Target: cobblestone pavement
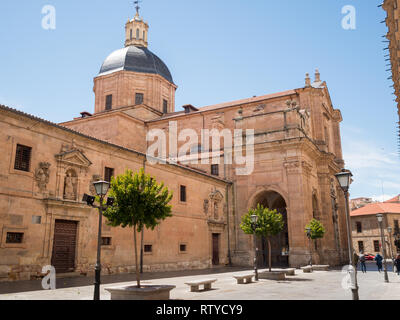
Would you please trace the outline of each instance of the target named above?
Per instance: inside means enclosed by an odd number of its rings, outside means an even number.
[[[351,291],[342,288],[342,282],[346,274],[339,269],[330,271],[316,271],[308,274],[296,269],[296,276],[287,276],[287,280],[281,281],[262,280],[250,284],[238,285],[232,275],[252,272],[253,271],[239,268],[231,269],[225,268],[217,270],[210,270],[199,272],[187,272],[165,273],[163,277],[155,277],[151,279],[150,275],[144,275],[142,284],[147,285],[161,284],[168,285],[176,285],[175,289],[171,291],[171,299],[178,300],[351,300]],[[369,264],[367,273],[358,272],[359,294],[361,300],[400,300],[400,276],[389,271],[389,283],[384,283],[384,274],[377,272],[373,264]],[[93,300],[93,285],[84,285],[54,290],[41,290],[13,293],[0,294],[0,300]],[[189,287],[184,283],[190,280],[199,279],[212,278],[217,279],[212,290],[198,293],[190,292]],[[109,280],[110,284],[102,284],[101,289],[101,300],[110,300],[110,294],[104,288],[126,285],[135,285],[134,275],[129,275],[129,281],[118,282],[118,277],[114,277],[114,281]],[[0,288],[4,292],[6,285],[0,283]],[[57,279],[57,283],[68,280],[65,279]],[[93,279],[84,278],[85,282]],[[103,276],[103,280],[108,278]]]

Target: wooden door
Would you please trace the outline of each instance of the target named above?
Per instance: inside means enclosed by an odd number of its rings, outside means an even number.
[[[219,234],[212,234],[212,264],[215,265],[219,265]]]
[[[76,244],[77,226],[77,222],[73,221],[60,220],[56,220],[55,223],[54,237],[52,259],[52,264],[55,268],[57,273],[64,273],[73,272],[75,269],[75,256]]]

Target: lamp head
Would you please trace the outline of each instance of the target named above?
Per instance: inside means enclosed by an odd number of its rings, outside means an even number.
[[[89,196],[91,195],[84,194],[82,201],[87,203],[87,205],[92,206],[93,206],[93,205],[95,201],[95,197],[93,196]]]
[[[254,224],[256,224],[258,220],[258,216],[254,214],[252,215],[251,216],[251,222]]]
[[[105,181],[95,181],[97,182],[93,182],[93,184],[95,188],[96,192],[98,196],[105,196],[107,193],[109,189],[110,185],[110,183]]]
[[[350,185],[352,181],[351,177],[353,176],[350,170],[342,169],[343,170],[339,173],[335,174],[336,177],[342,190],[346,192],[349,188]]]
[[[380,224],[383,220],[383,215],[381,214],[377,214],[376,216],[378,220],[378,221]]]

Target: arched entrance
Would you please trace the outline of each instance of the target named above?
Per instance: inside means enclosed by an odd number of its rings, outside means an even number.
[[[255,208],[259,204],[272,210],[276,209],[283,217],[284,225],[285,223],[284,230],[280,234],[271,238],[271,258],[273,267],[289,267],[289,239],[287,213],[287,204],[283,197],[278,193],[274,191],[264,191],[257,195],[253,201],[252,208]],[[267,240],[263,237],[259,242],[260,253],[258,259],[258,263],[260,267],[267,267],[269,254]]]

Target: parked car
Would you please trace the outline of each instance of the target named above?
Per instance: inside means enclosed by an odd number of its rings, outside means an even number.
[[[374,260],[375,256],[371,254],[365,254],[365,259],[368,261]]]

